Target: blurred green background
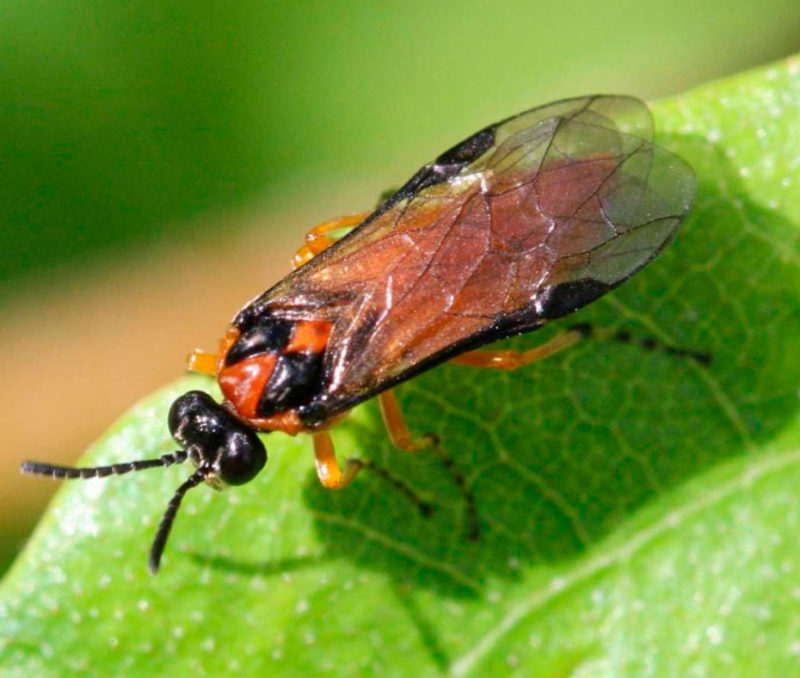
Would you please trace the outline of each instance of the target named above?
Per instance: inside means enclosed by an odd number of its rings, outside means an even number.
[[[800,50],[800,6],[796,0],[765,0],[731,3],[720,0],[528,2],[286,2],[146,1],[6,2],[0,11],[0,303],[5,311],[0,343],[4,374],[25,368],[0,389],[4,430],[9,431],[2,468],[12,495],[0,528],[0,567],[6,565],[36,518],[46,492],[36,481],[20,481],[14,469],[22,457],[72,458],[111,421],[100,400],[117,409],[163,381],[167,372],[154,370],[149,381],[134,381],[168,349],[174,375],[181,371],[180,356],[192,347],[181,334],[149,330],[194,299],[224,298],[219,304],[231,312],[250,295],[255,277],[268,278],[270,255],[286,261],[289,237],[275,233],[276,252],[252,252],[253,260],[227,245],[252,239],[254,249],[264,248],[264,229],[284,226],[298,242],[310,216],[319,220],[370,206],[381,190],[404,181],[419,165],[486,123],[555,98],[597,92],[631,93],[650,100]],[[58,363],[77,366],[64,378],[46,360],[54,349],[20,353],[20,347],[38,346],[36,336],[92,350],[58,355]],[[182,262],[180,248],[199,248],[190,269],[179,263],[155,286],[154,260]],[[84,408],[64,422],[53,417],[78,388],[87,392]],[[81,339],[102,330],[119,366],[96,359],[99,348]],[[206,318],[210,303],[191,312],[222,330],[230,314]],[[254,260],[265,264],[240,290],[235,284]],[[141,323],[140,334],[128,327],[114,331],[120,318]],[[151,352],[136,353],[123,342],[134,337]],[[117,269],[126,271],[128,287],[108,275]],[[128,385],[121,403],[107,396]],[[26,439],[31,429],[47,438]]]

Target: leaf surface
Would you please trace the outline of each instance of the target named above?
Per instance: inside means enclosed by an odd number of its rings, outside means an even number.
[[[412,431],[436,432],[475,492],[483,534],[478,544],[465,539],[464,502],[435,454],[410,455],[390,449],[374,402],[359,408],[334,434],[340,456],[368,455],[399,475],[438,506],[433,518],[422,518],[401,494],[366,473],[346,492],[326,492],[315,482],[309,438],[268,435],[269,463],[252,484],[219,494],[203,488],[188,494],[157,578],[146,574],[146,557],[154,529],[173,490],[189,472],[186,468],[145,472],[124,478],[66,484],[0,590],[0,662],[6,675],[314,675],[326,671],[341,675],[486,676],[790,675],[800,668],[800,548],[798,540],[800,469],[800,357],[800,61],[796,58],[692,91],[654,105],[659,143],[687,158],[698,174],[699,194],[689,219],[665,254],[623,287],[560,325],[585,322],[713,354],[711,366],[632,343],[592,340],[552,359],[508,375],[445,365],[398,389]],[[166,412],[174,396],[190,388],[212,389],[211,381],[189,376],[136,406],[87,454],[85,464],[155,456],[174,449],[166,430]],[[510,342],[525,347],[542,342],[555,328]]]

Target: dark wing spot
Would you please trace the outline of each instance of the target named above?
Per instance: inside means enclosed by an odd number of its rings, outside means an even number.
[[[441,154],[435,161],[435,165],[439,165],[458,166],[460,169],[476,160],[494,145],[496,125],[493,125],[478,132]]]
[[[494,145],[495,135],[497,125],[493,125],[474,134],[442,154],[434,162],[424,166],[414,174],[410,180],[394,193],[370,216],[370,220],[385,212],[398,202],[413,197],[425,188],[442,183],[458,175],[462,169],[479,158]]]
[[[548,320],[563,317],[594,301],[612,289],[614,286],[595,280],[587,279],[558,284],[548,288],[544,291],[538,304],[541,317]]]

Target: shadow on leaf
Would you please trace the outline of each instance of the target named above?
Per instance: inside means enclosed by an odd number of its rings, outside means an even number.
[[[331,558],[324,556],[303,556],[279,559],[264,562],[256,561],[251,562],[220,556],[213,556],[201,553],[189,552],[188,556],[196,565],[220,570],[225,572],[246,575],[275,576],[316,566]]]
[[[304,497],[315,514],[318,532],[332,555],[354,559],[361,567],[387,572],[399,582],[431,587],[449,596],[481,593],[488,576],[514,578],[520,568],[575,558],[611,532],[640,507],[720,461],[754,450],[758,442],[773,436],[796,412],[800,368],[791,349],[800,339],[800,281],[798,228],[774,211],[749,201],[739,178],[719,150],[707,142],[678,137],[667,144],[691,162],[698,175],[699,193],[691,216],[667,251],[641,274],[609,296],[561,324],[584,321],[687,348],[711,352],[714,361],[707,367],[687,358],[608,341],[589,341],[554,359],[508,374],[451,366],[439,367],[400,388],[398,394],[410,427],[416,434],[435,431],[468,480],[476,496],[482,535],[478,544],[465,539],[464,501],[434,454],[413,455],[390,449],[376,409],[348,425],[356,447],[340,446],[340,457],[360,454],[376,460],[438,505],[434,517],[424,519],[402,495],[376,477],[365,474],[345,492],[327,492],[310,479]],[[534,345],[547,337],[546,331],[511,341],[510,345]]]

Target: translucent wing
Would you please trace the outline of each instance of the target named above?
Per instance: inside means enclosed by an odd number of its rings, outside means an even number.
[[[551,319],[571,313],[625,281],[658,254],[684,219],[696,191],[692,170],[676,156],[651,144],[652,116],[642,102],[629,97],[596,96],[562,101],[532,110],[483,129],[424,167],[359,227],[246,307],[235,322],[242,325],[252,313],[271,313],[282,317],[325,318],[334,322],[325,357],[325,396],[329,411],[341,410],[454,354],[520,332],[538,328]]]

